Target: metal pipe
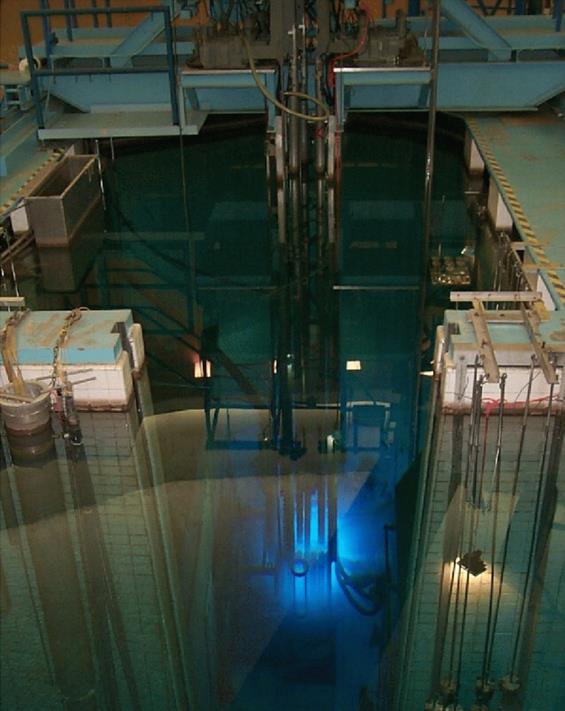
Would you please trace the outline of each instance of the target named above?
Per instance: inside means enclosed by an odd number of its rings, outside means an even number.
[[[78,28],[78,19],[75,13],[72,16],[72,27],[74,28]],[[76,9],[75,0],[69,0],[69,6],[72,10]]]
[[[306,31],[305,18],[303,14],[299,28],[302,32],[301,60],[300,67],[300,86],[299,91],[308,94],[308,69],[306,43]],[[308,127],[306,121],[301,121],[299,125],[300,135],[300,160],[304,166],[308,161]],[[302,100],[300,103],[300,112],[308,114],[308,106],[306,101]]]
[[[124,74],[158,74],[169,73],[168,69],[146,66],[148,67],[104,67],[59,69],[55,70],[41,69],[37,69],[34,73],[36,77],[67,76],[82,76],[101,75]]]
[[[28,20],[28,16],[25,12],[21,14],[21,20],[22,34],[24,42],[25,52],[28,63],[33,100],[35,108],[37,125],[39,129],[44,128],[44,119],[39,84],[33,60],[33,50],[30,30]],[[43,29],[45,30],[45,23]]]
[[[539,528],[539,518],[542,502],[542,498],[547,480],[546,463],[550,433],[550,425],[551,419],[555,384],[551,383],[550,387],[547,413],[544,426],[544,437],[542,455],[539,469],[538,484],[534,509],[534,512],[528,557],[528,563],[523,587],[519,613],[518,618],[518,626],[514,642],[510,670],[510,679],[513,680],[515,676],[515,670],[519,648],[522,637],[523,620],[526,602],[530,589],[530,584],[535,546],[537,541]]]
[[[499,501],[501,479],[503,422],[504,418],[505,390],[507,374],[502,374],[500,384],[500,399],[498,417],[498,423],[494,475],[494,485],[491,548],[490,554],[491,558],[490,584],[487,621],[484,644],[481,677],[483,687],[489,679],[490,672],[489,659],[490,661],[489,648],[493,626],[493,618],[495,595],[495,584],[494,571],[496,551]],[[492,632],[494,640],[494,631]]]
[[[432,53],[429,79],[430,93],[425,172],[423,228],[421,251],[419,328],[417,347],[419,349],[424,326],[424,322],[427,288],[427,273],[429,258],[431,228],[433,181],[437,97],[437,69],[439,56],[440,0],[433,0],[433,11],[432,22],[433,26],[432,45]],[[416,374],[414,408],[411,427],[413,436],[412,442],[413,454],[415,455],[419,449],[420,433],[419,417],[420,401],[420,385],[418,376]],[[419,369],[415,368],[417,374]]]
[[[290,174],[295,175],[298,173],[300,164],[299,121],[296,115],[289,116],[288,169]],[[298,97],[294,94],[299,91],[298,76],[298,56],[297,39],[296,37],[297,29],[295,25],[290,32],[292,39],[292,51],[290,63],[290,92],[292,92],[289,101],[289,107],[294,113],[298,112],[300,107]]]
[[[427,139],[425,177],[423,247],[422,252],[423,272],[425,276],[428,261],[431,231],[433,180],[434,175],[435,151],[435,136],[437,105],[437,88],[439,53],[440,15],[440,0],[432,0],[433,5],[432,26],[432,53],[430,67],[430,78],[429,113]]]
[[[73,16],[70,12],[65,15],[66,31],[68,41],[73,41]],[[64,0],[64,8],[69,11],[73,8],[71,8],[70,0]],[[76,21],[76,16],[74,17],[75,21]]]
[[[112,15],[109,11],[108,13],[107,11],[106,16],[107,27],[112,27]],[[110,10],[111,4],[111,0],[105,0],[105,7]]]
[[[179,125],[179,109],[176,79],[176,70],[175,51],[172,32],[171,19],[171,15],[169,7],[164,7],[164,23],[167,52],[167,64],[172,115],[172,121],[173,125]]]
[[[50,24],[48,16],[44,16],[42,24],[43,28],[43,34],[45,47],[46,59],[49,65],[49,50],[50,44],[49,40],[51,32]],[[40,8],[43,10],[48,10],[49,8],[48,0],[40,0]]]
[[[315,167],[316,173],[321,177],[325,171],[325,157],[324,122],[320,122],[315,125],[314,133],[315,137]],[[322,87],[322,64],[320,60],[317,60],[315,68],[316,84],[316,96],[321,102],[323,98]]]
[[[93,13],[92,17],[93,19],[93,24],[95,28],[99,27],[99,18],[97,13]],[[91,4],[92,8],[96,9],[97,7],[97,0],[91,0]]]
[[[85,8],[63,9],[52,9],[26,10],[21,13],[27,17],[43,17],[75,15],[112,14],[127,14],[164,13],[168,8],[161,5],[139,6],[134,6],[130,7],[124,6],[113,8],[108,6],[105,8]]]
[[[522,418],[520,434],[512,487],[511,500],[511,504],[509,508],[508,519],[503,547],[502,559],[500,567],[497,597],[488,652],[486,662],[486,671],[490,672],[496,631],[502,593],[503,583],[509,546],[510,535],[514,521],[514,509],[519,478],[526,431],[528,423],[532,385],[534,377],[535,363],[535,357],[532,357],[524,410]]]
[[[408,611],[407,616],[407,622],[403,629],[401,649],[411,649],[415,638],[416,626],[416,602],[418,598],[419,574],[422,564],[422,559],[425,553],[428,536],[427,534],[430,514],[429,500],[435,488],[435,482],[437,475],[437,468],[433,466],[432,459],[438,432],[441,422],[441,409],[439,405],[439,381],[434,381],[431,399],[429,421],[424,449],[422,456],[417,498],[417,507],[414,517],[415,525],[406,586],[407,593],[406,606]],[[396,697],[394,708],[399,711],[404,708],[408,687],[404,680],[408,678],[407,670],[409,666],[408,655],[403,655],[400,664],[398,678],[403,683]]]

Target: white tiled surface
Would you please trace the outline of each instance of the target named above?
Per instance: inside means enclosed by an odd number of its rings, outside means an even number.
[[[130,400],[133,390],[132,375],[127,354],[123,351],[115,365],[84,365],[70,366],[66,369],[71,382],[93,378],[94,380],[76,385],[74,391],[76,407],[87,408],[91,407],[99,409],[125,408]],[[20,367],[23,376],[27,381],[51,375],[51,367],[43,365],[39,366],[28,365]],[[0,365],[0,386],[8,383],[7,375],[4,367]],[[87,369],[91,372],[79,372],[86,370]]]
[[[91,408],[100,410],[123,409],[128,405],[133,393],[133,383],[128,354],[123,351],[114,365],[96,364],[89,365],[85,364],[69,366],[65,368],[72,382],[94,378],[93,380],[76,385],[74,392],[76,406],[81,409],[87,409]],[[134,324],[129,328],[128,337],[132,347],[135,369],[139,369],[144,365],[145,354],[142,330],[140,324]],[[29,380],[51,376],[52,370],[50,365],[25,365],[20,367],[24,379]],[[4,366],[0,365],[0,386],[7,384],[8,380]]]

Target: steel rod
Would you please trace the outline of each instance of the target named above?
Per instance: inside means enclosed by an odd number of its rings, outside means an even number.
[[[55,70],[40,69],[34,72],[35,76],[39,77],[64,76],[77,76],[127,74],[146,74],[169,73],[168,67],[94,67],[92,68],[75,68]]]
[[[528,563],[522,593],[522,597],[520,605],[520,612],[518,618],[518,626],[514,643],[510,668],[510,679],[514,680],[518,649],[522,635],[523,618],[526,604],[526,600],[529,590],[533,559],[539,524],[539,517],[541,508],[542,496],[546,483],[545,467],[547,456],[554,389],[554,385],[552,382],[550,389],[547,414],[544,429],[544,439],[542,456],[540,464],[538,482],[530,542],[528,557]]]
[[[543,300],[541,292],[527,291],[455,291],[450,293],[450,302],[470,302],[477,300],[484,302],[515,302],[526,303],[539,301]]]
[[[163,13],[169,8],[161,5],[151,5],[149,6],[115,7],[97,8],[51,9],[29,10],[24,10],[21,14],[27,17],[45,17],[74,15],[115,14],[132,14],[151,13],[156,12]]]
[[[432,0],[432,53],[430,65],[429,102],[429,110],[426,155],[425,178],[424,203],[423,246],[422,252],[424,280],[428,261],[431,233],[432,203],[433,184],[435,161],[435,145],[437,102],[438,68],[439,58],[440,0]]]
[[[514,519],[513,515],[513,511],[519,478],[526,431],[528,422],[532,385],[534,377],[535,363],[535,357],[532,357],[530,372],[522,421],[512,487],[511,501],[509,506],[508,521],[504,540],[502,558],[500,569],[496,604],[495,608],[488,653],[486,661],[486,671],[490,672],[496,630],[498,621],[504,576],[506,567],[510,536]]]
[[[498,518],[498,512],[501,478],[501,460],[505,394],[506,374],[502,374],[500,382],[500,399],[498,417],[498,426],[494,472],[494,500],[492,522],[492,528],[490,562],[490,581],[488,611],[483,654],[483,660],[481,676],[483,687],[490,674],[490,669],[487,663],[489,659],[489,648],[493,621],[495,590],[494,572],[496,549]]]

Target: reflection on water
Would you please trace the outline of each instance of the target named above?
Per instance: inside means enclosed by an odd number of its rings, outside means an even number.
[[[416,373],[420,367],[418,246],[424,146],[420,138],[353,133],[345,137],[339,248],[331,264],[318,264],[320,231],[306,219],[300,270],[285,269],[293,255],[273,248],[277,237],[267,200],[262,136],[256,134],[185,144],[183,171],[178,145],[154,144],[142,152],[118,148],[118,159],[108,167],[106,230],[102,247],[89,268],[72,256],[57,288],[47,254],[19,265],[28,302],[38,308],[131,307],[144,329],[151,398],[144,398],[142,422],[133,406],[129,413],[81,415],[84,445],[75,447],[52,435],[10,456],[5,442],[2,476],[2,697],[7,709],[236,709],[242,711],[384,708],[395,654],[395,632],[407,553],[416,470],[418,398]],[[454,153],[442,148],[436,235],[448,249],[465,243],[460,165]],[[94,222],[89,231],[93,247],[101,229]]]
[[[82,415],[85,448],[54,446],[52,438],[40,459],[21,456],[3,473],[2,506],[16,517],[1,534],[7,606],[3,607],[4,695],[17,708],[57,708],[62,696],[70,708],[106,708],[117,697],[124,708],[221,708],[226,704],[233,708],[355,708],[362,687],[376,684],[377,661],[386,642],[395,604],[394,534],[385,527],[394,521],[394,483],[390,478],[387,456],[318,454],[315,442],[299,464],[268,450],[207,448],[203,413],[190,411],[148,417],[139,428],[133,414]],[[239,410],[231,414],[231,437],[258,440],[264,425],[265,413]],[[317,414],[305,410],[298,418],[298,426],[311,433],[321,421]]]

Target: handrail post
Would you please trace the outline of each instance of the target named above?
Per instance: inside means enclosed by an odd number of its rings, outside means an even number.
[[[98,13],[93,13],[92,15],[93,21],[93,26],[96,28],[100,27],[99,26],[99,18]],[[91,0],[91,4],[92,8],[97,9],[97,0]]]
[[[78,28],[78,19],[76,14],[72,14],[71,17],[72,27],[74,28]],[[69,0],[69,5],[70,9],[76,9],[76,7],[75,0]]]
[[[65,16],[66,30],[67,38],[69,41],[73,41],[73,34],[72,17],[69,13]],[[64,0],[64,6],[65,10],[71,10],[70,0]]]
[[[563,0],[554,0],[554,14],[556,22],[555,29],[556,33],[561,31],[563,14]]]
[[[175,52],[172,31],[170,7],[166,6],[163,9],[165,35],[167,50],[167,61],[169,81],[170,96],[172,113],[172,121],[174,125],[179,125],[179,109],[177,88],[176,79],[176,71]]]
[[[42,129],[45,127],[44,120],[43,109],[41,103],[40,87],[36,73],[33,58],[33,49],[27,14],[22,11],[21,16],[22,35],[24,42],[25,50],[30,78],[32,93],[35,109],[38,129]]]
[[[50,41],[51,30],[50,25],[50,20],[49,16],[44,16],[42,21],[43,29],[43,34],[44,38],[47,63],[49,63]],[[40,0],[40,9],[45,10],[49,10],[49,5],[48,0]]]
[[[106,17],[107,27],[112,27],[113,22],[112,21],[112,15],[110,12],[106,13]],[[105,6],[106,8],[110,8],[111,4],[111,0],[105,0]]]
[[[432,204],[434,170],[435,154],[435,138],[437,103],[437,94],[439,66],[439,34],[441,15],[440,8],[442,0],[431,0],[432,4],[432,52],[430,64],[430,76],[429,109],[426,154],[424,201],[424,211],[422,263],[425,281],[429,255],[431,232]]]
[[[70,4],[73,0],[65,0],[65,9],[61,10],[44,9],[23,11],[21,15],[22,32],[29,69],[33,96],[35,106],[38,128],[45,129],[45,123],[40,91],[41,88],[39,78],[45,76],[68,76],[108,74],[117,73],[141,73],[145,72],[168,73],[170,98],[173,125],[180,125],[180,115],[177,83],[176,60],[176,54],[170,8],[166,6],[132,7],[109,8],[107,0],[105,9],[97,9],[92,2],[91,7],[79,8]],[[114,70],[110,68],[95,69],[73,68],[63,68],[56,71],[53,67],[36,69],[33,62],[33,48],[29,23],[30,18],[40,18],[44,20],[53,16],[66,17],[67,34],[72,42],[72,16],[103,14],[110,16],[115,13],[120,14],[135,14],[148,12],[163,14],[163,18],[167,52],[167,67],[142,67],[118,68]],[[45,36],[46,26],[44,22],[43,27]],[[48,38],[44,38],[49,46]]]

